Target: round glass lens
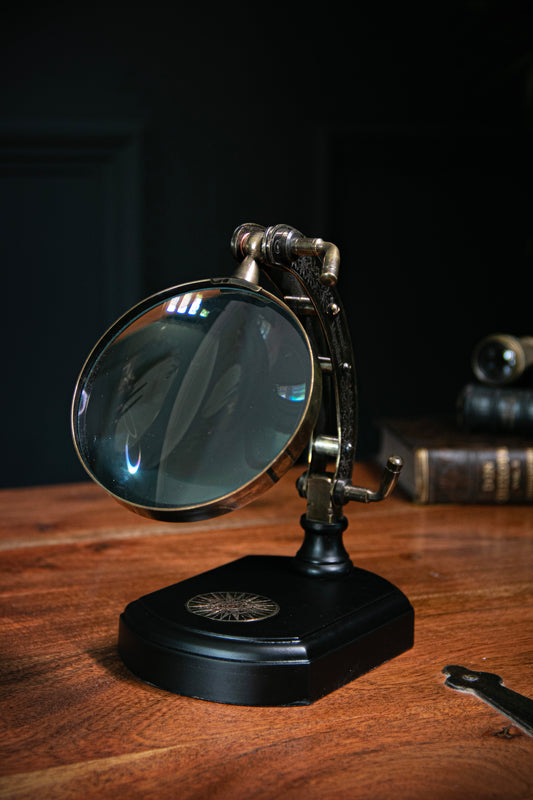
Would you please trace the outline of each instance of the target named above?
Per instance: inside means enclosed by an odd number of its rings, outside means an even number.
[[[312,389],[313,359],[305,333],[294,316],[270,295],[230,286],[189,291],[175,296],[167,295],[124,323],[86,365],[78,390],[74,419],[74,434],[81,457],[91,474],[110,492],[128,503],[149,508],[179,508],[203,505],[234,492],[264,472],[286,448],[306,414]]]
[[[518,359],[515,352],[505,344],[497,341],[491,341],[484,345],[480,350],[477,357],[479,369],[487,380],[491,382],[505,382],[511,379],[517,368]]]

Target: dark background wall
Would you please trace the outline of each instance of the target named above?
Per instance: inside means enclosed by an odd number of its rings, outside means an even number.
[[[343,260],[340,285],[351,321],[361,402],[360,458],[375,449],[379,416],[452,410],[460,387],[470,378],[469,356],[476,341],[490,332],[533,333],[531,314],[531,137],[533,10],[530,3],[479,2],[460,3],[327,5],[315,11],[295,3],[276,11],[265,5],[150,4],[94,6],[57,2],[37,7],[22,3],[5,14],[0,30],[0,258],[3,292],[0,486],[83,479],[70,439],[69,406],[78,371],[95,340],[120,313],[150,292],[191,279],[230,273],[234,266],[228,248],[233,229],[242,222],[286,223],[339,245]]]

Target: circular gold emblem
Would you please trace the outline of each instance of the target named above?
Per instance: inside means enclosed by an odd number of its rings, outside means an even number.
[[[279,605],[269,598],[261,595],[242,592],[223,591],[225,592],[211,592],[197,595],[187,601],[186,608],[190,613],[213,620],[220,621],[240,622],[259,621],[275,615],[279,612]]]

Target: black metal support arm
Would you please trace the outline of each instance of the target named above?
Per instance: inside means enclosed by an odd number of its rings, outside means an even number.
[[[245,224],[235,230],[232,240],[233,255],[240,263],[236,276],[258,283],[260,268],[264,270],[280,292],[285,302],[300,318],[307,330],[322,369],[325,388],[325,402],[333,408],[333,414],[326,411],[310,442],[308,468],[298,482],[298,491],[307,501],[307,511],[301,522],[307,535],[297,557],[299,564],[313,574],[347,571],[351,562],[342,544],[342,531],[346,528],[343,506],[350,501],[373,502],[387,499],[396,484],[403,464],[400,458],[392,456],[386,465],[380,486],[376,491],[352,485],[351,481],[357,441],[357,386],[352,343],[341,297],[336,287],[340,264],[340,255],[336,246],[321,239],[310,239],[287,225],[278,225],[267,228],[254,224]],[[296,280],[300,293],[287,293],[287,274]]]

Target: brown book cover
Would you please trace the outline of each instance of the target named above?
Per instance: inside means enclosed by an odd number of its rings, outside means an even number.
[[[533,504],[533,439],[508,435],[492,435],[472,433],[460,429],[454,417],[445,416],[413,419],[386,419],[380,423],[381,437],[379,459],[381,463],[390,455],[400,455],[405,463],[398,484],[415,502],[422,504],[454,503],[459,504]]]

